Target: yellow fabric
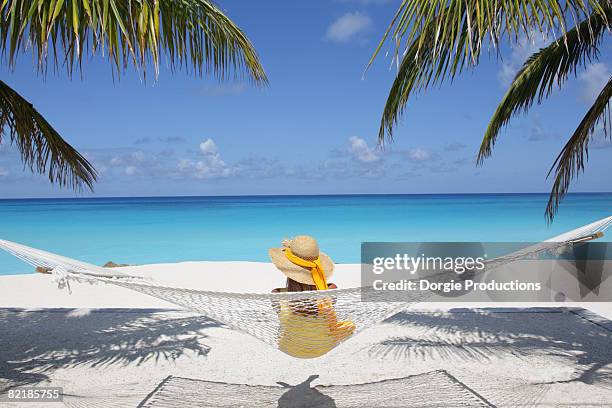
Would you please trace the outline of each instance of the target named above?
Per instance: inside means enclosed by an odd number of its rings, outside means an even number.
[[[307,316],[292,312],[289,304],[282,302],[279,317],[282,330],[279,340],[279,349],[289,355],[299,358],[314,358],[324,355],[336,346],[337,342],[333,336],[331,336],[327,319],[323,316],[316,315],[312,316]]]
[[[288,260],[297,265],[311,269],[311,274],[317,290],[328,290],[325,273],[323,267],[319,258],[318,258],[313,261],[306,260],[292,253],[291,248],[285,248],[284,253]]]
[[[304,358],[312,358],[320,356],[328,352],[340,342],[351,335],[355,329],[355,324],[350,321],[339,321],[330,298],[317,299],[317,313],[313,315],[306,315],[294,312],[288,304],[281,304],[280,315],[280,323],[282,330],[279,342],[279,349],[284,352],[295,357]],[[288,260],[297,265],[311,269],[311,274],[317,290],[327,290],[328,286],[323,268],[319,258],[313,261],[305,260],[293,254],[289,248],[285,248],[284,252]]]

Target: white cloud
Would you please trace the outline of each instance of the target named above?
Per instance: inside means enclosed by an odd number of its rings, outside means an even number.
[[[354,158],[360,162],[365,163],[371,163],[379,160],[381,158],[374,149],[369,147],[364,139],[354,136],[349,138],[349,151]]]
[[[579,78],[583,86],[580,93],[580,97],[584,102],[593,103],[596,98],[599,94],[612,75],[610,68],[604,63],[599,62],[589,65],[584,72],[580,74]]]
[[[168,167],[171,155],[165,151],[157,152],[149,150],[133,150],[129,148],[124,149],[120,148],[101,148],[99,149],[91,149],[83,153],[85,157],[92,162],[100,174],[104,175],[104,178],[108,180],[125,176],[133,176],[137,175],[158,176],[167,174]]]
[[[418,148],[408,149],[407,154],[408,158],[414,161],[424,161],[430,159],[432,156],[430,152],[424,149],[420,148]]]
[[[228,165],[222,160],[220,155],[217,150],[217,147],[213,139],[209,138],[199,144],[200,151],[203,157],[194,160],[186,159],[180,159],[176,167],[180,172],[189,173],[195,178],[204,179],[225,178],[236,174],[238,170],[234,167]]]
[[[113,157],[112,157],[109,162],[110,165],[113,166],[117,166],[122,164],[123,163],[123,159],[122,156],[118,155]]]
[[[117,154],[112,157],[108,161],[108,165],[112,167],[117,167],[137,162],[138,163],[145,162],[146,156],[144,152],[140,150],[134,152],[127,154],[128,153]]]
[[[201,152],[205,154],[213,154],[217,153],[217,148],[215,142],[210,138],[209,138],[204,141],[200,143],[199,147]]]
[[[505,87],[509,86],[512,82],[516,74],[520,69],[523,64],[528,58],[530,56],[548,43],[547,35],[535,34],[528,38],[525,36],[519,38],[518,43],[511,45],[512,52],[508,59],[502,63],[501,69],[498,73],[498,78],[501,84]]]
[[[237,173],[235,169],[226,165],[224,161],[220,159],[219,155],[213,155],[205,159],[197,161],[198,162],[193,163],[194,177],[202,179],[223,178],[231,176]]]
[[[189,170],[193,165],[193,161],[183,158],[178,161],[177,168],[181,172]]]
[[[360,36],[369,31],[373,25],[372,19],[367,14],[360,12],[354,12],[345,14],[334,21],[328,28],[326,35],[326,39],[336,42],[347,42]]]
[[[0,177],[4,177],[8,176],[9,172],[5,169],[4,168],[0,168]]]

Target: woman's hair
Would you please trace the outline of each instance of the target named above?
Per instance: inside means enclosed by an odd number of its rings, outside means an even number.
[[[316,290],[316,286],[315,285],[311,285],[298,282],[290,278],[287,278],[287,282],[286,287],[288,292],[312,291]]]

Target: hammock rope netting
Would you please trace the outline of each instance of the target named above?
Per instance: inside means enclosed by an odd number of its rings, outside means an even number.
[[[405,292],[394,294],[389,291],[377,291],[370,287],[287,293],[236,293],[211,291],[165,286],[146,278],[126,274],[5,240],[0,240],[0,247],[8,252],[33,266],[50,269],[53,280],[61,287],[70,288],[70,281],[116,285],[155,297],[216,320],[233,329],[249,334],[294,357],[309,358],[321,356],[355,334],[380,322],[413,304],[426,300],[434,294],[423,291]],[[599,238],[612,223],[612,217],[608,217],[513,253],[487,261],[487,270],[518,260],[532,258],[543,252],[558,251],[574,243]],[[447,280],[453,276],[453,271],[436,276],[441,281]]]

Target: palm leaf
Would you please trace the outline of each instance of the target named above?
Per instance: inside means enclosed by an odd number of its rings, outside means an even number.
[[[73,73],[75,66],[80,67],[84,54],[105,53],[118,74],[131,63],[145,74],[151,65],[157,74],[160,60],[165,53],[171,69],[184,68],[199,75],[210,74],[222,80],[232,76],[247,76],[255,84],[265,84],[268,80],[251,43],[245,35],[215,4],[208,0],[6,0],[0,4],[0,48],[7,57],[11,67],[15,66],[17,55],[31,46],[37,59],[38,68],[45,73],[50,59],[54,65],[64,64],[69,74]]]
[[[603,5],[609,0],[533,0],[527,1],[505,0],[404,0],[370,60],[370,66],[388,39],[392,40],[395,51],[394,55],[400,66],[386,103],[379,131],[379,142],[384,142],[385,136],[392,137],[392,132],[413,91],[426,89],[477,65],[483,49],[496,49],[503,38],[513,43],[520,36],[532,37],[534,31],[549,34],[561,32],[594,14],[607,18]]]
[[[435,45],[435,26],[433,25],[424,29],[413,42],[411,46],[407,49],[402,59],[385,104],[379,131],[379,143],[383,145],[386,135],[391,142],[394,128],[403,114],[410,96],[414,93],[440,82],[449,69],[461,68],[465,62],[463,58],[451,62],[446,59],[438,59],[435,64],[436,56],[431,50]],[[467,26],[462,26],[460,36],[465,37],[469,35]],[[463,40],[458,47],[466,44]]]
[[[577,128],[556,159],[548,174],[549,176],[554,170],[555,178],[552,190],[550,194],[546,210],[546,215],[549,221],[552,220],[558,208],[559,203],[566,194],[568,190],[571,180],[580,172],[584,170],[584,166],[588,158],[588,145],[590,137],[595,134],[598,129],[598,125],[602,124],[602,130],[606,138],[610,138],[612,132],[610,118],[610,98],[612,98],[612,77],[610,79],[596,99],[594,103],[586,114]]]
[[[578,67],[584,66],[598,57],[598,46],[602,37],[607,31],[609,27],[608,22],[612,15],[612,7],[606,6],[607,19],[595,13],[548,46],[535,53],[525,62],[513,81],[490,121],[486,131],[478,154],[477,163],[481,164],[485,158],[489,157],[500,131],[510,120],[514,116],[529,109],[536,100],[538,104],[548,97],[557,84],[560,88],[571,73],[575,74]]]
[[[91,164],[78,152],[60,137],[57,131],[39,114],[30,103],[2,81],[0,83],[0,144],[8,134],[10,143],[16,145],[21,155],[22,161],[33,171],[47,174],[50,181],[55,182],[62,186],[69,186],[75,189],[85,186],[91,189],[97,177],[96,172]]]
[[[81,69],[83,57],[88,54],[105,54],[118,75],[131,64],[146,76],[147,69],[153,66],[157,78],[160,59],[165,56],[172,70],[183,68],[200,75],[210,74],[221,80],[231,77],[248,76],[249,80],[258,85],[267,84],[267,78],[256,53],[247,36],[210,0],[5,0],[0,3],[0,50],[11,68],[15,67],[18,55],[31,49],[36,59],[39,72],[46,73],[50,63],[56,68],[64,64],[70,77],[76,68]],[[36,172],[47,173],[51,181],[77,188],[84,186],[91,188],[97,175],[90,163],[60,137],[50,124],[24,99],[4,83],[0,83],[0,141],[7,131],[11,142],[17,146],[26,165]]]

